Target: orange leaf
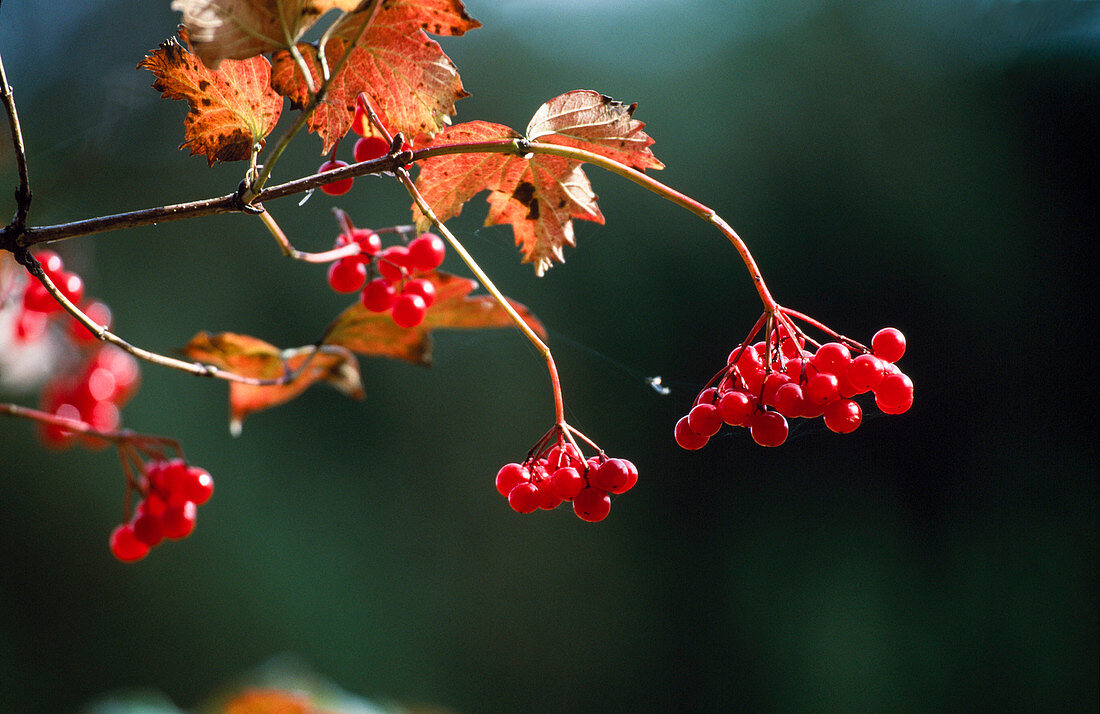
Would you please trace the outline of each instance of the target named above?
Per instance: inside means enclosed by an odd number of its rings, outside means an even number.
[[[245,59],[278,49],[291,47],[324,13],[335,8],[351,12],[361,4],[361,0],[173,0],[171,8],[184,14],[182,20],[189,32],[195,52],[207,67],[216,68],[223,59]]]
[[[308,128],[322,138],[322,154],[328,153],[337,140],[344,136],[351,127],[357,95],[365,91],[381,121],[393,133],[400,132],[411,138],[423,134],[433,134],[448,124],[457,100],[466,96],[456,68],[437,43],[428,37],[424,30],[438,34],[460,34],[480,25],[468,16],[459,0],[395,0],[383,4],[361,35],[362,23],[369,18],[365,11],[349,14],[337,25],[332,38],[325,44],[325,57],[330,67],[337,65],[351,45],[350,55],[342,70],[333,80],[322,104],[309,119]],[[309,103],[308,87],[290,53],[283,50],[275,53],[272,86],[298,109]],[[297,45],[317,85],[321,80],[317,47],[303,43]]]
[[[217,70],[210,70],[173,37],[144,58],[138,67],[150,70],[157,77],[152,86],[162,92],[162,97],[187,101],[190,109],[185,119],[185,141],[179,148],[189,147],[192,155],[206,154],[209,162],[249,159],[254,144],[262,141],[275,127],[282,109],[282,98],[270,88],[270,64],[264,57],[256,57],[246,60],[228,60]]]
[[[298,396],[310,386],[320,381],[330,384],[349,396],[359,399],[363,396],[358,364],[352,353],[337,346],[327,346],[315,354],[316,348],[310,346],[284,351],[266,342],[250,336],[231,333],[210,334],[201,331],[180,351],[189,358],[216,366],[242,376],[260,379],[278,379],[303,369],[292,381],[286,384],[267,386],[257,386],[234,382],[230,382],[230,428],[235,435],[239,434],[244,418],[254,412],[282,404]]]
[[[563,247],[575,245],[573,219],[605,222],[590,184],[578,161],[546,154],[536,154],[525,157],[505,154],[470,153],[438,156],[422,161],[416,185],[441,221],[459,214],[464,203],[482,190],[489,189],[487,225],[512,224],[515,240],[524,256],[523,261],[532,263],[540,276],[555,262],[564,262]],[[654,141],[642,131],[644,124],[632,118],[634,105],[627,106],[590,90],[574,90],[545,103],[532,118],[525,138],[583,149],[639,169],[664,167],[648,149]],[[520,135],[504,126],[482,122],[471,122],[450,127],[431,139],[428,146],[520,139]],[[431,222],[418,211],[414,211],[419,229],[427,230]]]
[[[407,329],[397,326],[389,314],[369,312],[359,301],[345,309],[327,329],[324,345],[338,345],[363,355],[384,357],[428,365],[432,362],[430,332],[439,329],[474,329],[507,327],[514,324],[506,312],[488,295],[468,296],[478,286],[475,281],[446,273],[435,271],[421,275],[431,280],[437,289],[436,298],[420,325]],[[519,314],[535,332],[545,339],[545,331],[541,324],[523,305],[509,301]]]
[[[232,700],[226,702],[222,710],[222,714],[320,714],[320,710],[313,705],[312,698],[305,694],[272,689],[247,688],[235,695]]]

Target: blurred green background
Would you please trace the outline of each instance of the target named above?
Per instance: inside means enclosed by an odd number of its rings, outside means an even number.
[[[703,222],[612,176],[589,169],[608,225],[578,225],[578,247],[540,281],[519,261],[508,228],[481,229],[485,204],[477,198],[452,226],[506,293],[530,306],[550,329],[572,424],[641,469],[639,485],[597,526],[561,512],[515,515],[492,488],[503,463],[520,459],[553,420],[543,364],[515,331],[438,334],[433,369],[364,359],[364,403],[318,388],[290,405],[251,417],[239,439],[227,434],[226,386],[147,366],[142,389],[123,414],[131,428],[180,437],[190,459],[212,471],[218,487],[193,536],[128,567],[111,560],[105,540],[121,516],[122,478],[114,455],[39,450],[31,425],[8,419],[0,429],[0,710],[66,712],[117,689],[150,688],[189,708],[232,677],[280,653],[296,653],[318,673],[370,699],[430,703],[461,711],[1097,711],[1098,697],[1096,392],[1092,385],[1095,294],[1083,287],[1095,253],[1100,145],[1100,3],[1073,1],[836,2],[824,0],[651,0],[647,2],[467,0],[484,29],[443,42],[473,96],[460,102],[457,120],[486,119],[522,128],[541,102],[571,88],[592,88],[638,106],[669,184],[716,208],[750,243],[777,299],[860,340],[891,324],[910,340],[902,366],[916,382],[916,406],[902,417],[870,418],[850,437],[804,424],[781,449],[760,449],[742,431],[715,438],[702,452],[681,452],[670,438],[674,422],[761,310],[735,253]],[[2,4],[0,47],[25,125],[37,226],[226,193],[237,185],[242,165],[215,166],[181,152],[183,104],[160,99],[136,63],[173,31],[179,17],[163,2],[37,0]],[[101,235],[58,246],[133,342],[168,352],[200,330],[248,332],[285,347],[311,342],[347,301],[326,288],[323,268],[286,261],[257,220],[228,215]],[[300,249],[330,247],[335,202],[363,226],[407,222],[409,200],[390,180],[361,180],[349,196],[268,205]],[[277,171],[277,181],[311,172],[319,162],[319,140],[303,136]],[[15,171],[3,146],[1,215],[11,215]],[[644,381],[659,374],[673,391],[662,397]]]

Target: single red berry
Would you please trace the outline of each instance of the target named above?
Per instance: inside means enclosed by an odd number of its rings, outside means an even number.
[[[752,416],[750,432],[753,439],[760,445],[773,447],[781,445],[786,440],[788,433],[788,425],[786,420],[779,412],[769,411],[759,411]]]
[[[789,376],[781,372],[773,372],[766,377],[762,386],[761,399],[764,404],[773,405],[776,393],[781,386],[792,381]]]
[[[549,478],[543,478],[536,486],[536,492],[538,508],[545,510],[552,510],[558,507],[564,500],[555,493]]]
[[[857,389],[859,394],[875,388],[882,380],[885,375],[883,361],[871,354],[863,354],[854,358],[848,368],[847,376],[853,387]]]
[[[356,228],[353,231],[350,239],[359,244],[361,253],[370,256],[377,254],[381,249],[381,239],[377,233],[369,229],[361,228]]]
[[[874,391],[876,403],[882,411],[892,414],[897,414],[906,411],[911,406],[913,401],[914,387],[913,383],[909,377],[903,373],[886,375]]]
[[[548,451],[546,455],[546,469],[551,473],[563,467],[573,467],[580,468],[583,462],[582,455],[573,444],[564,442],[557,444]]]
[[[683,416],[676,424],[674,430],[674,438],[679,446],[687,450],[697,450],[705,446],[709,439],[708,437],[701,435],[692,430],[688,420],[688,416]]]
[[[636,485],[638,478],[638,472],[637,468],[631,461],[624,459],[620,459],[627,468],[627,479],[625,483],[610,491],[611,493],[618,494],[624,493],[628,491]]]
[[[88,371],[82,382],[82,389],[92,401],[112,400],[117,390],[116,374],[107,368],[90,365],[94,367]]]
[[[539,489],[534,483],[526,482],[517,485],[509,492],[508,497],[509,504],[512,509],[520,513],[530,513],[536,510],[539,506]]]
[[[495,484],[498,491],[502,496],[507,497],[513,488],[521,483],[527,483],[530,479],[530,475],[525,467],[517,463],[509,463],[502,467],[498,472],[495,480]]]
[[[873,352],[876,357],[891,363],[896,362],[903,356],[906,346],[905,336],[897,328],[887,327],[876,332],[871,343]]]
[[[806,401],[816,405],[825,405],[839,398],[839,381],[835,375],[827,372],[820,372],[807,380],[803,388],[803,393]]]
[[[392,308],[397,297],[396,289],[390,281],[385,278],[376,278],[365,285],[361,297],[361,302],[368,311],[380,313],[388,311]]]
[[[717,433],[723,425],[723,420],[717,407],[711,403],[701,403],[693,407],[687,416],[689,428],[700,436],[709,437]],[[612,490],[610,487],[604,490]]]
[[[33,277],[28,279],[23,296],[23,305],[24,311],[43,313],[48,315],[63,310],[62,306],[58,303],[43,284]]]
[[[432,233],[424,233],[410,243],[409,248],[409,266],[413,269],[419,271],[429,271],[438,268],[444,260],[446,246],[442,238]]]
[[[330,286],[336,293],[351,293],[360,290],[363,286],[366,279],[366,266],[356,257],[347,257],[335,261],[328,267],[327,279]]]
[[[708,404],[712,404],[716,402],[718,398],[718,389],[714,387],[708,387],[700,391],[693,403],[693,406],[706,403]]]
[[[165,537],[173,539],[180,539],[190,535],[195,526],[197,515],[197,508],[194,502],[185,501],[181,504],[168,506],[162,515],[161,520],[162,529]]]
[[[587,482],[577,468],[567,466],[557,469],[550,478],[550,485],[555,495],[562,500],[571,500],[587,486]]]
[[[795,382],[788,382],[780,387],[776,392],[774,403],[775,410],[787,418],[794,418],[802,416],[805,409],[805,399],[803,393],[802,387]]]
[[[47,249],[34,252],[34,256],[39,262],[44,272],[52,278],[63,269],[63,260],[56,252]]]
[[[320,187],[323,192],[329,195],[334,196],[342,195],[350,191],[354,182],[354,177],[349,177],[325,184]],[[330,160],[321,164],[317,171],[323,173],[348,166],[347,163],[341,160]]]
[[[391,313],[394,323],[403,328],[411,328],[422,323],[427,310],[426,301],[419,295],[406,293],[398,296],[394,303]]]
[[[184,494],[189,480],[188,471],[188,466],[182,458],[175,458],[162,463],[158,469],[158,475],[155,481],[151,480],[159,495],[167,501],[171,501],[177,494]]]
[[[763,364],[761,357],[753,345],[747,345],[742,349],[740,346],[731,351],[726,364],[735,365],[740,369],[756,370],[754,369],[762,368]]]
[[[622,488],[630,479],[631,468],[624,459],[613,458],[604,462],[594,471],[589,473],[589,481],[592,486],[608,492],[615,492]]]
[[[723,395],[717,405],[720,415],[725,423],[734,426],[747,426],[756,405],[755,399],[747,393],[739,391],[730,391]]]
[[[113,530],[109,539],[109,547],[113,556],[121,562],[133,562],[141,559],[147,555],[150,549],[148,545],[137,539],[132,525],[128,523],[120,525]]]
[[[610,511],[611,503],[610,496],[601,489],[591,486],[582,490],[572,501],[575,514],[583,520],[590,522],[597,522],[606,518]]]
[[[377,257],[379,271],[382,276],[395,283],[403,279],[409,266],[408,250],[406,246],[395,245],[386,248],[379,253]]]
[[[851,360],[850,350],[845,345],[835,342],[830,342],[822,345],[811,359],[811,363],[820,371],[838,375],[843,374]]]
[[[858,428],[862,419],[862,411],[859,405],[850,399],[840,399],[827,405],[824,412],[824,423],[832,431],[843,434],[850,433]]]
[[[186,499],[191,501],[198,505],[206,503],[212,496],[214,488],[214,483],[211,475],[204,469],[194,466],[188,466],[181,490]]]
[[[369,136],[364,136],[358,140],[354,146],[353,154],[356,162],[362,162],[377,159],[386,155],[389,151],[390,146],[382,137],[373,135]]]
[[[403,294],[413,294],[421,296],[424,300],[426,307],[430,308],[435,300],[437,292],[435,286],[430,280],[423,278],[415,278],[407,281],[402,291]]]

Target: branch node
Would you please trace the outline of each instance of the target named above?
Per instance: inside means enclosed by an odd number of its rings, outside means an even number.
[[[250,202],[255,198],[256,194],[253,190],[253,184],[251,180],[246,177],[239,184],[233,198],[235,209],[244,213],[252,215],[258,215],[263,213],[265,209],[261,204],[254,204]]]

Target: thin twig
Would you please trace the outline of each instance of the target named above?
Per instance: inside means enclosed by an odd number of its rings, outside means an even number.
[[[1,56],[0,58],[0,96],[6,111],[10,132],[15,154],[15,158],[19,180],[19,186],[15,194],[17,206],[11,224],[16,231],[21,231],[26,223],[32,196],[29,179],[29,175],[24,142],[20,123],[12,89],[9,85]]]

